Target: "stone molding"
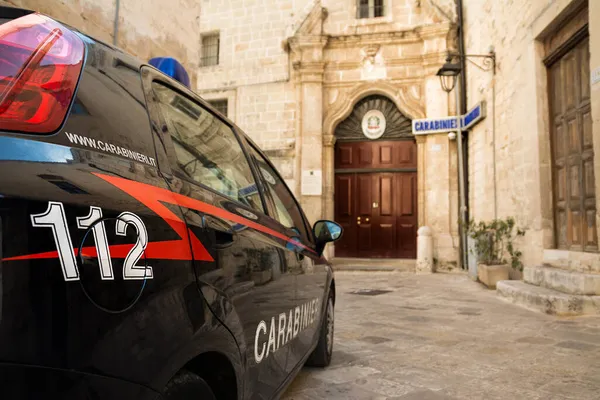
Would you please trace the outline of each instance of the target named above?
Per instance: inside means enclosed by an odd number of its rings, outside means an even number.
[[[412,43],[418,43],[426,40],[438,38],[447,38],[450,33],[455,29],[455,25],[449,22],[431,25],[421,26],[411,29],[399,31],[378,32],[344,35],[328,36],[327,49],[336,49],[352,47],[361,47],[367,45],[379,45],[383,44],[392,45],[396,45]]]
[[[301,35],[312,35],[316,34],[318,35],[322,34],[322,22],[327,18],[328,14],[327,9],[321,6],[321,1],[317,0],[309,13],[296,31],[294,36]]]
[[[337,138],[335,135],[331,134],[327,134],[323,135],[323,146],[326,147],[334,147],[335,144],[337,140]]]
[[[433,53],[422,55],[412,56],[390,59],[386,59],[385,63],[387,67],[408,66],[414,66],[425,67],[434,66],[439,69],[443,64],[446,57],[446,51]],[[347,70],[360,69],[363,65],[363,60],[359,61],[332,61],[326,62],[325,68],[328,70]]]

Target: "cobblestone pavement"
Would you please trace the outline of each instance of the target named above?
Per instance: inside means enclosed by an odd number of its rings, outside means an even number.
[[[305,368],[288,389],[283,400],[329,399],[400,399],[404,400],[481,399],[579,399],[600,399],[600,317],[558,318],[525,310],[497,299],[494,291],[487,290],[464,275],[452,274],[439,274],[424,276],[402,273],[337,272],[336,332],[332,365],[325,370]],[[383,291],[372,293],[357,294],[366,289]]]

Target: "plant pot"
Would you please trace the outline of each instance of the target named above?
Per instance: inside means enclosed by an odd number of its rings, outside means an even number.
[[[486,285],[489,289],[495,289],[497,282],[504,280],[509,280],[510,268],[508,264],[494,265],[490,265],[479,263],[477,270],[477,274],[479,281]]]

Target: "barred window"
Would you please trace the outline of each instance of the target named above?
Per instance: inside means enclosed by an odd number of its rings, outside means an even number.
[[[228,100],[226,99],[220,99],[216,100],[208,100],[208,103],[224,116],[227,117],[228,115]]]
[[[220,38],[218,33],[216,34],[210,34],[202,36],[202,49],[201,66],[211,66],[219,64],[219,56]]]
[[[380,17],[384,16],[384,0],[358,0],[357,11],[357,18],[371,18]]]

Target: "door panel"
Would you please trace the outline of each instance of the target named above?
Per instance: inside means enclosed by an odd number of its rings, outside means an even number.
[[[373,244],[373,219],[372,210],[374,199],[374,194],[372,189],[374,176],[371,174],[358,174],[357,179],[357,185],[358,207],[356,217],[356,224],[358,227],[358,257],[370,257]]]
[[[598,244],[596,226],[593,216],[596,211],[592,138],[592,126],[590,111],[589,52],[589,39],[584,39],[549,67],[549,97],[551,101],[551,119],[553,123],[551,138],[553,153],[553,189],[556,244],[558,248],[580,251],[598,251]]]
[[[392,216],[393,211],[392,207],[393,203],[393,196],[392,185],[393,175],[390,175],[379,176],[379,181],[380,193],[379,191],[380,199],[379,203],[380,205],[380,216]]]
[[[380,146],[380,158],[379,160],[381,165],[392,165],[392,161],[393,147],[391,144],[383,144],[381,145]]]
[[[416,258],[416,247],[417,219],[417,173],[406,173],[404,174],[399,174],[398,178],[399,184],[397,185],[398,191],[397,197],[399,201],[399,212],[397,232],[398,248],[398,257],[403,258]]]
[[[375,241],[372,251],[371,257],[384,258],[389,258],[396,257],[396,236],[395,227],[397,221],[394,202],[394,192],[393,188],[396,181],[394,173],[378,173],[374,175],[374,188],[375,197],[373,206],[374,232]]]
[[[360,147],[359,148],[359,164],[362,166],[367,166],[371,164],[372,164],[372,148],[369,146],[362,146]]]
[[[335,220],[343,227],[344,233],[341,238],[336,244],[336,255],[341,257],[350,256],[356,256],[357,236],[357,232],[356,217],[354,212],[355,202],[354,198],[355,194],[355,190],[356,174],[337,174],[335,178]]]
[[[361,174],[357,176],[357,180],[358,211],[358,216],[363,217],[371,217],[372,199],[372,174]]]

